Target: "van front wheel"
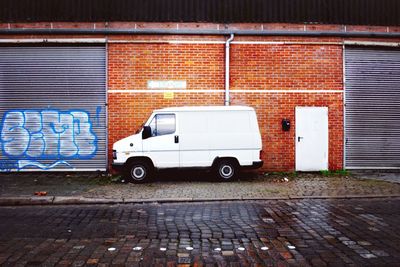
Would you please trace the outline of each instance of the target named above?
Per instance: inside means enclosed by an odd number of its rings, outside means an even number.
[[[222,160],[218,162],[216,166],[215,173],[217,177],[220,181],[228,181],[232,180],[236,177],[238,170],[237,163],[232,160]]]
[[[126,171],[126,175],[128,179],[132,182],[137,183],[144,183],[150,180],[152,171],[149,165],[145,162],[138,161],[136,162],[132,162],[129,166]]]

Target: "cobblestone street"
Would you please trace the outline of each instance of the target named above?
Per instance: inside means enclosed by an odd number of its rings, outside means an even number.
[[[400,198],[386,199],[343,199],[320,200],[314,199],[298,200],[253,201],[153,204],[107,205],[58,206],[38,206],[0,207],[0,264],[4,266],[26,265],[31,266],[81,266],[86,265],[111,266],[217,266],[344,266],[400,266]]]

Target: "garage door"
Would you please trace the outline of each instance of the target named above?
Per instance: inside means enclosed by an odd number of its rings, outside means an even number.
[[[0,129],[0,171],[7,171],[44,170],[53,171],[62,170],[67,171],[106,170],[106,75],[105,50],[104,46],[34,46],[28,47],[10,46],[0,48],[0,116],[1,120]]]
[[[363,169],[369,169],[400,168],[400,50],[392,49],[380,49],[366,48],[346,47],[345,52],[345,164],[346,168]]]

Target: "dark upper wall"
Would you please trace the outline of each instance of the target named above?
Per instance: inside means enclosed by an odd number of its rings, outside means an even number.
[[[0,22],[72,21],[77,22],[112,21],[171,22],[213,22],[218,23],[253,22],[304,23],[374,25],[396,26],[400,24],[400,0],[0,0]]]

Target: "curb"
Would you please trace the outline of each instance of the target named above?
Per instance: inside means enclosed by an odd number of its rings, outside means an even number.
[[[53,202],[50,204],[59,205],[67,205],[88,204],[120,204],[125,202],[122,198],[114,198],[110,199],[104,198],[92,198],[78,197],[56,196],[58,197],[54,197]]]
[[[35,196],[29,197],[23,197],[19,196],[21,197],[0,197],[0,206],[9,206],[30,205],[49,205],[53,203],[55,197],[53,196],[47,196],[39,197]]]
[[[88,198],[80,196],[43,196],[41,197],[35,196],[0,197],[0,206],[12,206],[35,205],[82,205],[105,204],[133,204],[156,203],[166,203],[189,202],[206,202],[229,201],[257,201],[280,200],[292,200],[315,199],[359,199],[364,198],[368,199],[375,198],[400,198],[400,194],[389,195],[353,195],[331,196],[324,195],[320,196],[296,196],[292,195],[284,196],[259,198],[261,197],[249,197],[227,198],[158,198],[160,199],[152,198],[147,199],[101,198]]]

